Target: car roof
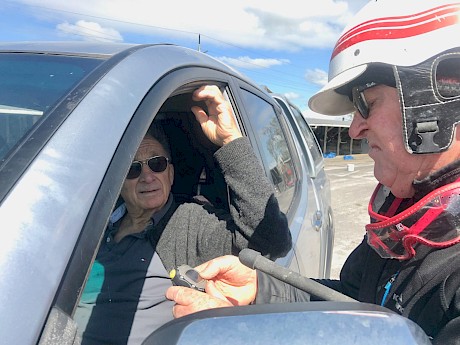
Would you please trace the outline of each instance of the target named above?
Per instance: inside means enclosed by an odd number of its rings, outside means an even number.
[[[70,55],[92,56],[107,59],[119,53],[127,53],[148,48],[158,49],[158,51],[170,56],[171,60],[180,64],[189,62],[193,62],[198,65],[202,65],[219,69],[238,77],[253,85],[254,84],[249,78],[231,66],[209,55],[187,47],[169,43],[152,43],[144,44],[112,42],[97,42],[75,41],[23,41],[21,42],[0,42],[0,53],[36,53]]]
[[[139,44],[120,43],[110,42],[97,42],[75,41],[25,41],[21,42],[0,42],[0,51],[17,52],[31,52],[54,53],[66,53],[85,54],[106,55],[110,56],[139,45]]]

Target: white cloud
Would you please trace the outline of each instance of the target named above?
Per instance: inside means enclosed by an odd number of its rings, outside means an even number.
[[[23,3],[34,5],[36,16],[56,17],[69,23],[82,21],[99,25],[107,30],[102,37],[114,35],[119,32],[126,32],[151,35],[169,30],[171,35],[202,34],[204,39],[213,40],[213,44],[224,43],[238,45],[242,47],[259,48],[274,50],[288,50],[293,51],[310,47],[331,47],[352,13],[348,5],[348,1],[355,5],[368,0],[321,0],[320,6],[315,1],[287,0],[234,0],[230,2],[221,2],[217,7],[214,0],[202,0],[198,3],[186,0],[173,0],[161,2],[161,5],[150,0],[22,0]],[[71,24],[60,24],[60,30],[71,30]],[[91,31],[89,27],[85,34],[89,35]],[[121,36],[114,40],[120,40]]]
[[[286,92],[288,93],[284,93],[284,97],[285,95],[288,99],[293,100],[300,98],[300,95],[298,93],[292,92]]]
[[[112,28],[103,27],[99,24],[94,22],[90,22],[83,20],[78,20],[75,24],[71,24],[67,22],[59,24],[56,27],[57,30],[65,35],[72,36],[79,36],[85,40],[94,41],[106,41],[119,42],[123,41],[121,34],[116,30]]]
[[[328,80],[328,74],[326,71],[319,69],[313,69],[315,70],[308,69],[305,75],[305,79],[310,82],[316,85],[322,86],[326,85],[326,84]]]
[[[267,59],[258,58],[254,59],[247,56],[235,58],[227,57],[214,57],[223,62],[236,68],[253,69],[263,69],[284,64],[289,63],[289,60],[283,59],[271,59],[267,58]]]

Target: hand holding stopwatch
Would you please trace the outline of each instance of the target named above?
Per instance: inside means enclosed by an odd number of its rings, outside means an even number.
[[[188,287],[203,292],[205,291],[206,280],[200,277],[199,273],[194,269],[188,265],[181,265],[170,271],[170,277],[174,285]]]

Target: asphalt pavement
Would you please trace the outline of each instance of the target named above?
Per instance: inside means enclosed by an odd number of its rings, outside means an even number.
[[[341,268],[347,257],[351,252],[362,240],[365,233],[365,226],[369,221],[367,209],[370,198],[378,182],[373,175],[373,160],[366,154],[351,155],[353,159],[347,160],[343,156],[339,156],[332,158],[325,158],[325,170],[330,180],[331,188],[331,199],[335,229],[335,236],[331,272],[331,278],[338,278]]]

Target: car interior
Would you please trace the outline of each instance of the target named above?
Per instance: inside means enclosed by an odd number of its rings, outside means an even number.
[[[203,133],[200,126],[191,110],[192,106],[197,104],[192,99],[192,94],[179,94],[168,99],[160,109],[154,120],[156,123],[160,122],[169,140],[175,173],[172,191],[177,202],[186,202],[191,201],[209,203],[216,207],[228,210],[227,189],[223,176],[212,155],[219,147],[212,143]]]
[[[174,95],[167,99],[156,114],[151,126],[160,124],[168,138],[171,152],[171,161],[174,166],[174,181],[171,191],[177,203],[194,202],[219,208],[229,211],[228,188],[222,173],[215,160],[213,154],[220,148],[211,142],[204,134],[191,109],[192,105],[206,106],[192,100],[192,94],[193,90]],[[112,222],[118,220],[119,214],[118,210],[124,199],[119,196],[110,218]]]

